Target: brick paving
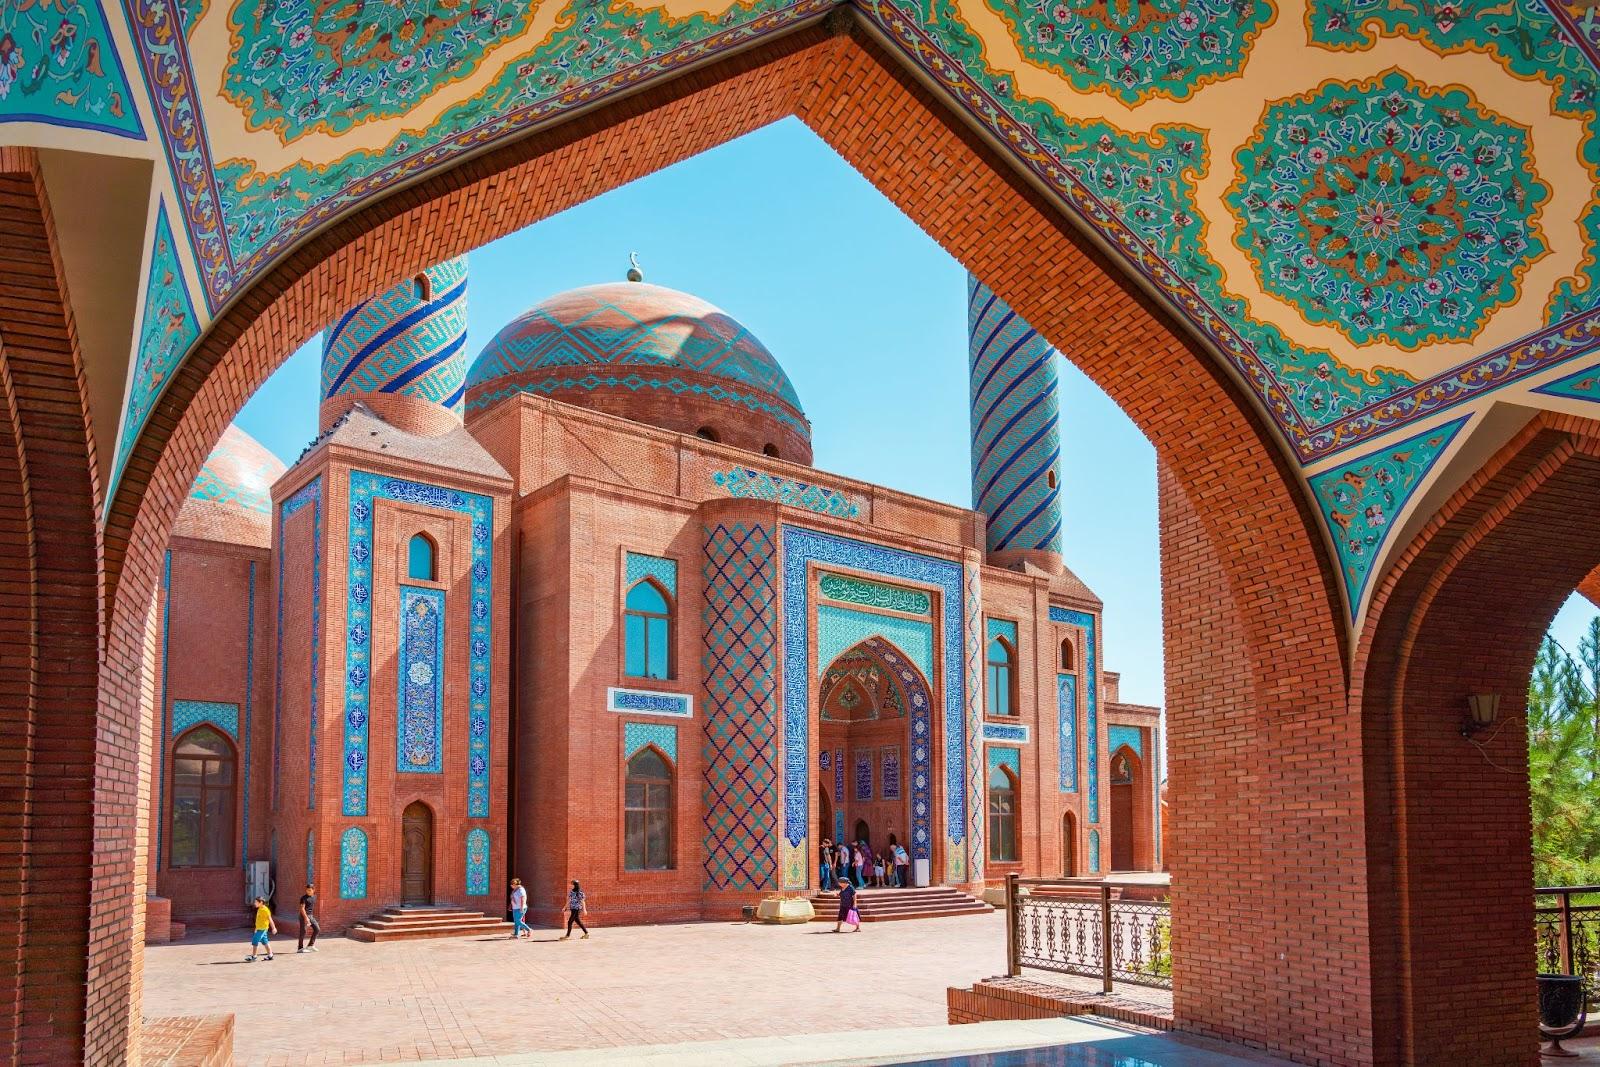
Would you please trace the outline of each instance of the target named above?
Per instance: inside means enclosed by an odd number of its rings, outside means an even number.
[[[857,934],[832,935],[830,924],[775,926],[712,923],[600,929],[590,941],[555,942],[556,931],[539,930],[533,943],[473,938],[371,945],[327,937],[316,954],[296,955],[293,940],[278,939],[276,961],[244,964],[246,936],[210,935],[146,949],[143,985],[146,1017],[234,1013],[236,1063],[270,1065],[381,1062],[947,1024],[946,988],[1004,972],[1004,921],[999,913],[968,917],[876,924]]]

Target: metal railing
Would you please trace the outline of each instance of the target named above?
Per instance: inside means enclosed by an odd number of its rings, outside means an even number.
[[[1535,932],[1538,969],[1541,973],[1575,975],[1584,978],[1586,999],[1593,1003],[1596,991],[1596,970],[1600,963],[1600,903],[1574,904],[1573,897],[1590,897],[1600,902],[1600,886],[1539,887],[1535,891]]]
[[[1115,981],[1168,988],[1172,986],[1169,901],[1113,899],[1114,889],[1152,889],[1147,883],[1115,882],[1092,879],[1023,879],[1012,873],[1007,879],[1008,974],[1019,977],[1023,966],[1102,979],[1104,992],[1112,992]]]

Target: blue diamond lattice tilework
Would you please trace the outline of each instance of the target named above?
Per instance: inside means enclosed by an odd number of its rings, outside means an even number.
[[[489,815],[489,794],[492,681],[491,676],[492,644],[491,619],[493,548],[493,500],[485,496],[354,470],[350,472],[345,700],[342,788],[342,814],[366,815],[369,748],[371,659],[373,524],[378,501],[396,500],[463,513],[471,518],[472,548],[470,570],[470,626],[468,636],[468,818],[483,818]]]
[[[810,615],[808,565],[813,561],[940,589],[940,636],[943,642],[942,685],[947,832],[957,844],[965,838],[967,811],[965,788],[968,737],[964,715],[967,688],[963,668],[963,651],[966,627],[962,601],[963,571],[959,563],[787,525],[782,528],[784,575],[784,839],[793,848],[805,842],[809,827],[809,712],[812,681],[808,637]],[[917,858],[928,858],[922,850],[932,845],[916,841],[916,741],[913,737],[913,851]],[[824,604],[818,610],[820,641],[821,612],[832,607]],[[818,662],[829,664],[819,649]]]
[[[1115,753],[1120,747],[1125,745],[1142,759],[1144,754],[1143,747],[1143,731],[1137,727],[1122,725],[1110,725],[1107,730],[1108,740],[1107,747],[1109,752]]]
[[[625,555],[625,588],[630,588],[642,578],[652,578],[673,598],[677,598],[677,562],[673,559],[638,553],[629,551]]]
[[[678,763],[678,730],[676,726],[658,723],[638,723],[630,722],[624,724],[624,759],[630,759],[645,747],[653,745],[663,753],[674,766]]]
[[[443,590],[404,586],[400,589],[398,686],[397,770],[402,772],[437,773],[442,772],[443,694],[445,633],[445,595]]]
[[[1061,550],[1061,517],[1057,473],[1060,463],[1058,376],[1057,353],[1039,334],[980,281],[968,275],[973,508],[987,516],[987,550]]]
[[[318,753],[316,724],[319,720],[321,675],[320,665],[321,555],[322,550],[321,533],[323,509],[322,478],[319,474],[279,504],[276,538],[277,546],[275,622],[276,626],[273,721],[273,742],[271,791],[273,809],[278,807],[281,778],[281,710],[284,704],[283,687],[285,646],[284,627],[284,589],[288,538],[285,533],[289,519],[307,507],[311,508],[311,620],[309,629],[308,752],[308,809],[315,809]]]
[[[693,718],[693,699],[692,695],[613,687],[609,687],[607,705],[609,711],[630,714],[658,715],[679,718]]]
[[[1052,605],[1049,610],[1051,621],[1081,627],[1084,631],[1084,666],[1086,715],[1084,735],[1087,757],[1087,810],[1089,823],[1096,824],[1100,822],[1099,805],[1097,629],[1094,616],[1088,613]]]
[[[1077,680],[1075,675],[1057,675],[1058,742],[1058,787],[1060,792],[1076,792],[1078,788],[1077,693]]]
[[[240,739],[239,726],[239,706],[233,703],[184,700],[176,700],[172,702],[171,717],[171,735],[175,737],[194,726],[203,723],[209,723],[226,733],[236,741]]]
[[[777,888],[777,795],[779,783],[774,755],[778,728],[776,698],[777,647],[775,587],[776,547],[768,526],[733,522],[705,528],[703,573],[706,602],[703,616],[706,636],[703,663],[707,704],[704,717],[704,822],[706,831],[705,888],[747,890]]]
[[[844,492],[748,468],[734,468],[725,472],[713,472],[711,479],[731,497],[766,500],[840,518],[854,519],[860,516],[860,507]]]
[[[340,847],[340,898],[348,900],[366,899],[367,894],[367,870],[368,844],[366,834],[359,828],[351,827],[343,832]]]
[[[486,896],[489,892],[490,837],[488,831],[480,827],[468,832],[466,844],[466,896]]]
[[[423,273],[431,291],[425,296],[414,279],[409,279],[347,311],[327,333],[322,366],[322,395],[324,399],[346,394],[388,393],[417,397],[459,412],[465,392],[467,311],[467,259],[462,257],[429,268]]]

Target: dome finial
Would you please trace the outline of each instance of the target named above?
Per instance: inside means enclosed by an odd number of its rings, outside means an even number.
[[[637,252],[630,252],[629,257],[631,266],[626,274],[627,280],[631,282],[642,282],[644,277],[640,266]]]

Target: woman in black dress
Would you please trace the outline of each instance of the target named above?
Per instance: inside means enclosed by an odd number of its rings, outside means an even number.
[[[852,932],[859,932],[860,926],[859,915],[856,911],[856,887],[847,879],[842,882],[839,892],[839,909],[834,932],[840,932],[841,926],[848,923],[852,926]]]

